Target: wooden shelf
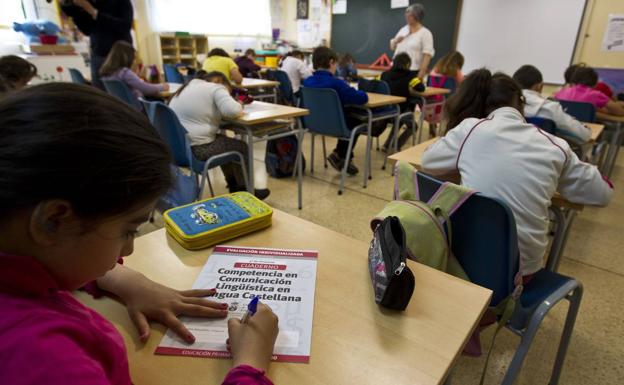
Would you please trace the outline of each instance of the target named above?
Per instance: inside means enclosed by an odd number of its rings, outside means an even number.
[[[185,64],[195,66],[197,63],[197,55],[207,54],[208,50],[208,43],[207,36],[203,35],[176,36],[170,33],[157,35],[157,39],[159,44],[162,63],[173,64],[181,62]]]

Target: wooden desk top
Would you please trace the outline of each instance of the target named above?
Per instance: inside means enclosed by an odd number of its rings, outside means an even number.
[[[280,83],[276,81],[274,81],[263,79],[247,78],[243,78],[243,81],[240,87],[252,89],[253,88],[275,87],[280,85]]]
[[[305,109],[282,105],[258,101],[255,101],[248,105],[244,106],[244,115],[235,119],[223,119],[226,121],[237,124],[244,125],[255,125],[270,122],[279,119],[283,119],[302,116],[309,114],[309,110]]]
[[[422,157],[426,149],[432,144],[436,142],[439,138],[433,138],[415,146],[391,155],[388,158],[392,165],[399,161],[407,162],[414,166],[417,170],[422,170]],[[557,192],[556,192],[551,201],[551,204],[558,207],[572,209],[579,211],[583,211],[584,205],[568,201]],[[459,182],[459,176],[455,178],[449,178],[454,182]],[[447,179],[446,177],[442,179]]]
[[[319,251],[310,364],[272,363],[268,374],[275,384],[321,385],[348,384],[441,384],[491,299],[491,291],[409,260],[408,265],[415,275],[416,287],[406,312],[381,310],[375,303],[367,263],[368,244],[345,236],[275,209],[272,227],[231,241],[232,245],[306,249],[315,249]],[[131,373],[134,383],[156,385],[197,384],[220,384],[231,365],[230,360],[154,355],[154,351],[163,336],[164,327],[155,324],[146,345],[141,343],[124,307],[110,298],[95,299],[80,291],[76,296],[85,304],[95,309],[112,322],[123,335],[128,351]],[[126,258],[125,264],[143,273],[151,279],[178,289],[189,289],[211,253],[210,249],[194,252],[183,249],[161,229],[136,239],[134,255]]]
[[[373,108],[391,105],[402,103],[406,101],[405,97],[389,95],[374,93],[367,93],[369,101],[362,107],[369,108]]]
[[[624,123],[624,116],[618,116],[605,113],[601,112],[597,112],[596,115],[597,120],[613,122]]]
[[[591,132],[590,142],[594,143],[603,131],[605,126],[603,124],[591,123],[583,123],[586,127],[590,128]]]
[[[452,91],[450,89],[433,87],[426,87],[425,91],[421,92],[422,93],[417,93],[418,96],[426,97],[438,95],[448,94]]]

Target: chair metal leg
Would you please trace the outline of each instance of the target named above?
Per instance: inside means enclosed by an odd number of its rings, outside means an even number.
[[[380,151],[379,136],[377,136],[376,139],[376,150],[379,151]]]
[[[323,135],[320,137],[322,138],[323,154],[324,164],[324,168],[328,169],[327,154],[326,143],[325,136]]]
[[[395,117],[391,135],[392,135],[391,141],[389,147],[386,152],[384,159],[384,162],[382,166],[382,170],[385,170],[387,165],[388,157],[391,151],[394,153],[397,152],[398,146],[399,134],[400,126],[400,115]]]
[[[368,180],[372,178],[371,171],[372,173],[371,166],[371,159],[372,137],[371,133],[372,129],[372,110],[367,108],[368,115],[367,134],[367,138],[365,156],[365,163],[364,178],[363,187],[366,188]]]
[[[557,385],[559,381],[567,351],[571,338],[583,293],[583,286],[578,282],[578,287],[568,295],[567,299],[570,301],[563,332],[553,368],[549,385]]]
[[[314,161],[315,137],[316,137],[313,133],[311,136],[311,144],[310,169],[310,173],[313,174],[314,170]]]
[[[209,187],[210,193],[212,198],[213,197],[215,196],[212,184],[210,178],[208,174],[206,174],[206,180]],[[200,197],[201,199],[201,196]]]
[[[351,159],[351,155],[353,148],[354,138],[357,136],[358,132],[355,128],[351,133],[351,136],[349,141],[348,148],[345,160],[344,161],[344,165],[342,170],[341,173],[340,185],[339,186],[338,195],[342,195],[342,194],[344,190],[344,183],[347,172],[347,169]]]

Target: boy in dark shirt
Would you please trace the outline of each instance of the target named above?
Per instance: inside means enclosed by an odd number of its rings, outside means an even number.
[[[334,76],[336,70],[338,58],[335,52],[327,47],[322,46],[316,48],[313,53],[313,66],[315,70],[314,74],[303,81],[303,86],[313,88],[329,88],[334,89],[337,93],[343,106],[352,105],[362,105],[368,103],[368,96],[365,92],[357,90],[351,87],[344,81]],[[337,171],[341,171],[345,161],[348,149],[348,140],[339,139],[336,147],[332,153],[327,157],[328,161]],[[345,110],[345,119],[348,127],[351,129],[362,122],[348,116],[348,110]],[[352,162],[352,156],[346,171],[349,175],[353,175],[357,174],[359,170]]]
[[[252,78],[259,78],[258,72],[262,68],[255,63],[255,51],[252,49],[247,49],[244,56],[239,56],[234,60],[238,66],[239,70],[243,77]]]
[[[416,103],[413,97],[414,93],[425,91],[425,86],[422,81],[418,78],[418,71],[410,70],[411,60],[408,54],[404,53],[400,53],[394,57],[392,68],[382,73],[381,80],[389,84],[391,94],[397,96],[402,96],[406,98],[406,102],[400,104],[401,113],[414,111]],[[398,148],[400,150],[403,144],[408,140],[412,133],[411,129],[407,127],[407,125],[411,125],[412,115],[410,118],[404,119],[400,122],[400,125],[407,124],[405,129],[399,137]],[[382,147],[386,152],[392,140],[392,135],[390,135]]]

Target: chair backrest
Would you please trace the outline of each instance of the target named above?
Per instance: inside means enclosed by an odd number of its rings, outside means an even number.
[[[556,124],[553,120],[545,118],[537,117],[528,117],[527,116],[526,121],[553,135],[556,135]]]
[[[88,84],[86,80],[80,71],[74,68],[69,68],[70,77],[71,77],[73,83],[78,84],[84,85]]]
[[[477,193],[473,195],[450,217],[452,233],[452,248],[453,252],[473,283],[493,290],[492,305],[496,305],[514,291],[514,279],[519,267],[519,256],[516,225],[513,214],[509,208],[502,200]],[[442,182],[419,172],[417,178],[420,197],[423,201],[428,201],[442,184]]]
[[[133,107],[140,111],[141,109],[141,105],[138,100],[136,96],[133,94],[125,83],[119,80],[113,79],[107,79],[109,80],[102,79],[102,83],[103,83],[106,90],[109,94],[118,98]]]
[[[375,93],[389,95],[390,91],[389,85],[385,81],[377,80],[372,80],[361,78],[358,82],[358,90],[362,90],[360,91]]]
[[[573,116],[578,120],[582,122],[586,122],[591,123],[595,122],[596,116],[596,109],[594,105],[590,103],[564,100],[557,100],[561,105],[566,113]]]
[[[170,64],[165,64],[163,65],[165,78],[166,82],[183,84],[184,83],[184,79],[182,75],[177,69],[176,67]]]
[[[304,127],[317,134],[346,138],[350,138],[350,131],[347,126],[344,116],[342,105],[338,95],[335,90],[327,88],[319,88],[301,87],[302,97],[301,106],[310,111],[309,115],[301,117]]]
[[[142,100],[146,112],[151,122],[161,137],[168,145],[172,153],[174,160],[174,164],[181,167],[190,167],[190,162],[186,146],[186,140],[185,136],[187,132],[178,119],[174,111],[162,102],[153,102]]]
[[[293,91],[292,84],[286,72],[281,70],[269,70],[265,73],[268,80],[278,81],[280,84],[278,88],[284,100],[292,105],[296,105],[295,97]]]
[[[429,75],[427,81],[427,86],[441,88],[449,89],[453,94],[456,90],[457,86],[457,82],[455,78],[442,75]]]

